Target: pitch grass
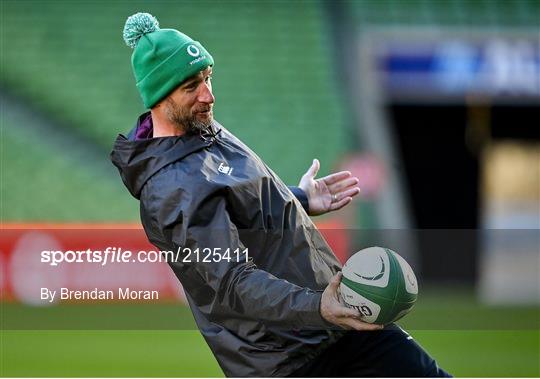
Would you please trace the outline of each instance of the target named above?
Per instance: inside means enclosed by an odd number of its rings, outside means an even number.
[[[223,377],[222,373],[205,342],[197,331],[2,331],[1,348],[0,375],[4,377],[51,377]],[[540,375],[539,350],[540,332],[536,330],[510,330],[424,331],[410,331],[413,337],[433,355],[441,366],[456,376],[479,377],[536,377]]]
[[[195,327],[191,313],[187,307],[174,304],[72,304],[54,307],[26,307],[20,304],[0,304],[2,327],[0,338],[0,376],[27,377],[219,377],[223,375],[209,348]],[[400,322],[410,333],[438,362],[445,369],[456,376],[479,377],[540,377],[540,309],[536,307],[496,307],[478,304],[471,289],[454,289],[425,288],[413,312]],[[111,330],[64,330],[77,328]],[[15,330],[31,328],[49,329],[45,330]],[[163,329],[148,331],[149,327]],[[138,330],[116,330],[121,328]]]

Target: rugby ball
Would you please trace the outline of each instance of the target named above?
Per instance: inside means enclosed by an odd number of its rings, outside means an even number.
[[[379,247],[370,247],[357,252],[349,258],[343,267],[340,288],[341,296],[346,306],[356,309],[360,312],[362,321],[369,323],[386,324],[396,321],[408,313],[415,304],[418,293],[418,286],[416,277],[410,265],[399,255],[390,249]]]

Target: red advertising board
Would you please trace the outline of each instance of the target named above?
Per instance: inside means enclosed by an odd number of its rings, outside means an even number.
[[[135,292],[146,291],[154,291],[160,295],[151,301],[184,301],[184,295],[180,284],[158,250],[150,244],[142,228],[137,224],[3,224],[0,233],[0,300],[5,301],[14,301],[32,305],[51,305],[61,302],[81,301],[77,293],[96,291],[116,291],[120,288]],[[318,226],[341,262],[345,259],[347,250],[347,235],[337,222],[326,222]],[[74,294],[64,298],[48,296],[45,290],[59,292],[68,287]],[[126,297],[115,296],[114,301],[144,301],[144,296],[130,296],[126,293]]]

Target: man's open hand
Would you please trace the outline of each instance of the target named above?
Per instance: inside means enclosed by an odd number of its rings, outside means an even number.
[[[319,179],[315,179],[320,167],[319,161],[314,159],[312,165],[302,177],[300,181],[299,186],[307,195],[309,206],[308,214],[314,216],[341,209],[352,201],[352,198],[360,193],[360,188],[357,187],[359,180],[347,171],[343,171],[329,175]]]
[[[340,303],[338,290],[341,279],[341,271],[333,277],[328,285],[325,289],[322,295],[320,309],[321,316],[327,321],[343,328],[351,330],[351,329],[363,331],[381,330],[383,326],[376,324],[371,324],[360,321],[360,313],[356,310],[344,306]]]

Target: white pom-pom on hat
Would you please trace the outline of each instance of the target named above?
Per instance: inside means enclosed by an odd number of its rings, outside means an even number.
[[[123,32],[123,38],[126,44],[131,48],[135,48],[138,42],[143,35],[159,30],[159,22],[155,17],[148,13],[141,13],[139,12],[129,17],[126,21]]]

